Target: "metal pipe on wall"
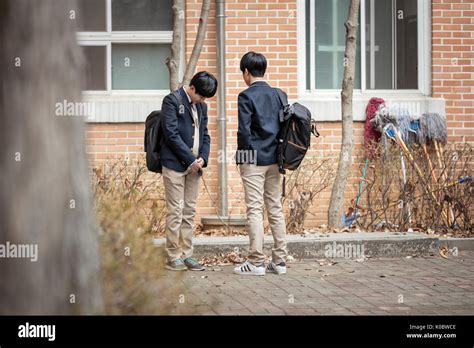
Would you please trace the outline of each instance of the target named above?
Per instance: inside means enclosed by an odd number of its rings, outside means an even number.
[[[226,95],[225,80],[226,80],[225,67],[225,0],[216,0],[216,26],[217,36],[216,34],[217,52],[218,78],[218,113],[217,118],[219,145],[218,159],[220,159],[218,165],[219,187],[219,216],[228,217],[227,175],[226,122]]]

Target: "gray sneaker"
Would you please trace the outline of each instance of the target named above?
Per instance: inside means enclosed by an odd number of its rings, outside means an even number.
[[[191,257],[187,257],[189,258],[184,259],[184,263],[187,268],[192,271],[204,271],[205,269],[205,267],[201,265],[198,261]]]
[[[166,264],[166,269],[176,271],[184,271],[188,269],[181,258],[178,258],[177,260],[171,261]]]

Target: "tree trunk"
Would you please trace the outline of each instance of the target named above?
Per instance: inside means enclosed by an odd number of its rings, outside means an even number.
[[[352,162],[353,136],[353,103],[352,105],[356,58],[356,40],[360,2],[360,0],[351,0],[349,10],[348,18],[345,23],[346,33],[346,40],[344,64],[344,74],[342,83],[341,100],[342,122],[342,146],[339,158],[338,167],[332,190],[328,215],[328,224],[332,227],[340,227],[342,223],[341,219],[345,188],[347,184],[347,180]]]
[[[184,21],[185,16],[184,7],[185,5],[184,0],[173,0],[173,36],[171,48],[171,57],[167,59],[166,63],[168,67],[170,74],[170,90],[172,91],[176,90],[179,86],[179,76],[181,52],[181,47],[183,35]]]
[[[194,74],[196,67],[203,45],[206,34],[208,20],[210,9],[210,0],[203,0],[198,30],[195,42],[191,56],[186,68],[182,84],[184,85],[188,85]]]
[[[0,130],[0,164],[2,171],[0,178],[0,245],[29,245],[30,258],[1,257],[0,262],[0,314],[84,314],[101,312],[102,304],[98,277],[99,265],[97,231],[93,214],[84,137],[84,117],[64,116],[68,111],[58,109],[58,104],[79,102],[80,98],[83,57],[77,44],[73,13],[65,1],[47,0],[38,1],[24,0],[1,0],[0,5],[0,67],[1,71],[0,112],[2,123]],[[37,262],[33,258],[35,245],[37,246]]]

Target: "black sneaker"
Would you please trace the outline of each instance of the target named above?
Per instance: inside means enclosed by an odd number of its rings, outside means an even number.
[[[277,264],[273,261],[269,263],[266,269],[268,272],[273,273],[280,275],[282,274],[286,274],[286,266],[285,262],[281,262],[278,264]]]
[[[188,269],[181,258],[168,262],[166,265],[166,269],[176,271],[184,271]]]
[[[195,271],[204,271],[205,269],[206,268],[202,265],[196,260],[191,257],[187,257],[189,258],[184,259],[184,263],[188,270]]]

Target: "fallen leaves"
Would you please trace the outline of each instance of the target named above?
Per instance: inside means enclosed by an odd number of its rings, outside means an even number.
[[[217,228],[203,229],[202,225],[198,225],[195,230],[195,236],[206,237],[213,237],[234,236],[242,236],[240,235],[246,236],[249,234],[242,229],[224,228],[226,227]]]
[[[232,251],[225,253],[221,253],[214,255],[204,257],[199,260],[202,265],[209,266],[227,266],[229,265],[242,263],[246,260],[242,256],[240,251],[238,247],[235,247]],[[222,269],[212,269],[215,271],[219,271]]]
[[[439,249],[439,255],[444,258],[447,259],[449,259],[447,255],[445,254],[449,251],[448,250],[445,246],[441,246]]]

